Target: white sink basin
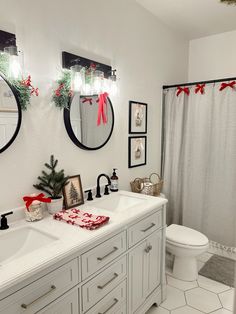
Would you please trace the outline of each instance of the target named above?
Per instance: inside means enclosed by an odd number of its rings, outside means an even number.
[[[104,196],[104,198],[100,200],[93,203],[94,206],[99,208],[102,209],[110,211],[117,211],[117,212],[126,210],[127,209],[134,206],[139,205],[145,202],[145,200],[138,197],[121,194],[111,194],[108,196]]]
[[[0,231],[0,264],[4,264],[9,262],[14,259],[20,257],[45,246],[59,239],[47,233],[38,230],[31,227],[25,227],[14,230],[6,231]]]

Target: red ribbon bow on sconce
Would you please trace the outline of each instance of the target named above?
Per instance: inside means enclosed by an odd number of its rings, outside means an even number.
[[[221,83],[221,86],[219,90],[221,91],[225,89],[227,87],[229,87],[233,89],[235,86],[236,82],[234,81],[233,81],[229,83],[223,83],[225,82]]]
[[[107,108],[107,101],[108,93],[106,92],[99,95],[98,104],[98,113],[97,122],[97,126],[99,126],[101,122],[101,117],[104,125],[105,124],[107,123],[107,118],[106,114]]]
[[[206,84],[197,84],[195,89],[195,93],[196,95],[199,91],[201,94],[204,94],[205,90],[204,91],[205,85]]]
[[[82,103],[90,102],[89,103],[91,106],[92,104],[92,98],[84,97],[82,101]]]
[[[25,204],[28,211],[29,211],[29,206],[34,202],[32,201],[37,201],[35,200],[46,203],[50,203],[51,201],[51,199],[49,198],[45,198],[45,195],[42,193],[41,193],[36,196],[24,196],[23,199],[26,204]]]
[[[177,95],[176,93],[177,97],[183,92],[187,95],[189,96],[190,92],[188,87],[183,87],[183,88],[179,86],[178,88],[177,86]]]

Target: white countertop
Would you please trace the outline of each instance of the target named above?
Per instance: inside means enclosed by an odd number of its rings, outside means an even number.
[[[10,224],[10,228],[5,231],[0,231],[0,238],[2,232],[5,234],[14,230],[27,226],[43,231],[58,238],[59,239],[39,249],[35,250],[31,253],[15,259],[8,263],[0,265],[0,293],[26,279],[40,271],[71,255],[84,249],[95,241],[104,238],[108,234],[116,232],[125,227],[133,221],[147,214],[153,210],[167,203],[167,200],[163,198],[152,197],[141,194],[135,194],[131,192],[123,191],[117,192],[129,196],[133,196],[145,200],[145,203],[128,208],[127,210],[118,212],[94,208],[93,205],[97,200],[87,202],[78,208],[95,214],[109,216],[110,218],[109,223],[106,224],[95,230],[88,230],[75,226],[69,225],[63,222],[54,220],[51,215],[47,215],[43,220],[31,223],[24,220],[19,220]],[[105,198],[113,197],[111,193],[110,195],[101,197]]]

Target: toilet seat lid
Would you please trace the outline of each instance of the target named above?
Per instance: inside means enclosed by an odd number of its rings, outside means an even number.
[[[178,243],[183,245],[194,246],[204,246],[208,244],[208,239],[206,236],[199,232],[190,228],[181,225],[171,224],[173,225],[168,226],[166,230],[166,239],[174,243]]]

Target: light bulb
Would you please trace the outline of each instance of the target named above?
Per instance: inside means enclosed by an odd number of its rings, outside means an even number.
[[[76,64],[70,68],[71,70],[71,89],[76,92],[80,92],[82,88],[84,79],[84,74],[83,67],[79,65]]]
[[[116,70],[112,70],[112,75],[109,77],[110,93],[113,97],[114,96],[116,95],[118,90],[117,85],[116,79],[117,80],[115,72],[116,72]]]
[[[98,94],[102,92],[103,92],[104,75],[105,74],[101,71],[97,70],[94,73],[94,79],[93,88],[95,93]]]
[[[15,55],[11,55],[9,59],[9,72],[8,74],[10,78],[15,79],[20,79],[21,73],[21,66],[19,61],[19,57]]]

